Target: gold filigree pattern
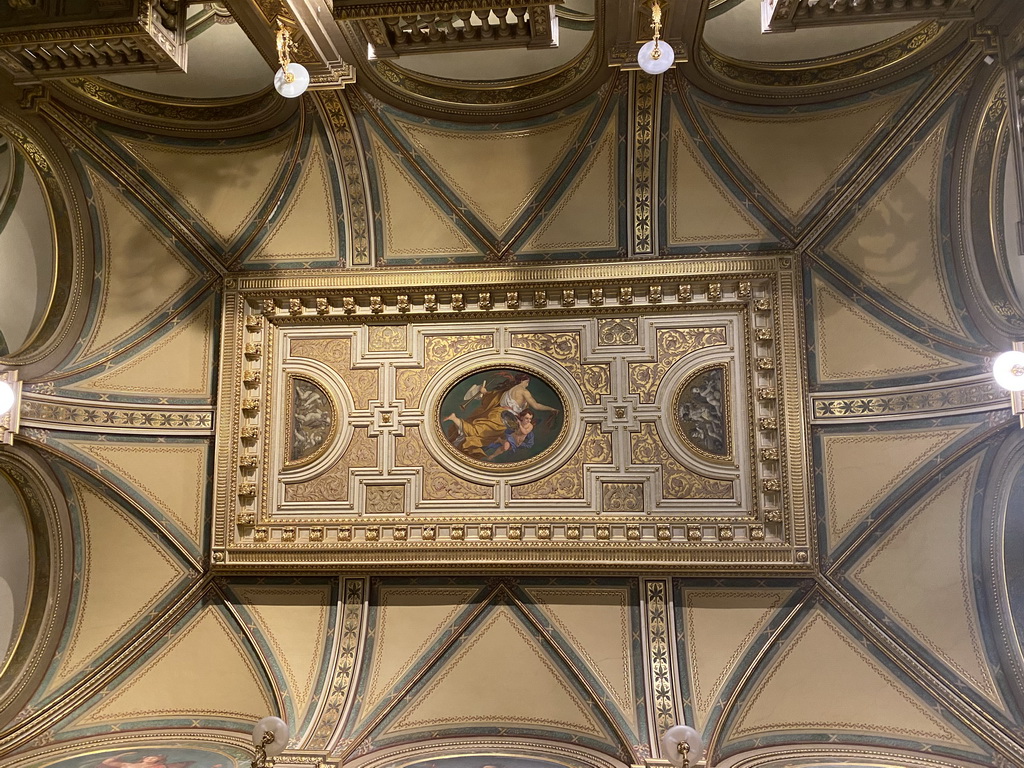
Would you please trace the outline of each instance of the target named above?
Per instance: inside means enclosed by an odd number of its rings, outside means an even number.
[[[405,485],[367,485],[365,492],[365,512],[372,514],[405,514]]]
[[[644,504],[643,485],[639,483],[619,483],[607,482],[602,484],[602,507],[604,512],[622,512],[639,513],[643,512]]]
[[[669,651],[667,597],[667,583],[657,579],[646,582],[647,633],[651,687],[654,693],[658,732],[662,734],[677,721],[672,695],[671,670]]]
[[[512,333],[512,345],[519,348],[531,350],[545,355],[560,365],[580,383],[586,402],[592,405],[600,404],[600,396],[610,394],[610,370],[607,364],[582,364],[580,332],[523,333]]]
[[[327,339],[296,339],[292,341],[290,351],[292,356],[312,359],[323,363],[339,374],[349,389],[357,409],[368,409],[370,400],[378,397],[378,373],[376,369],[368,369],[354,368],[352,364],[352,339],[348,337]]]
[[[406,349],[407,339],[405,328],[391,325],[373,325],[368,327],[368,351],[373,352],[381,352],[402,351]]]
[[[623,318],[598,318],[598,345],[603,346],[637,345],[639,339],[638,320],[634,317],[627,317]]]
[[[396,446],[397,466],[422,468],[423,478],[423,500],[483,500],[491,498],[491,491],[489,487],[464,480],[448,471],[438,464],[426,449],[418,428],[410,426],[406,431],[405,437],[397,439]]]
[[[420,405],[424,388],[442,366],[454,359],[478,350],[490,348],[494,345],[493,335],[488,334],[428,336],[424,339],[424,366],[419,369],[403,369],[396,372],[396,391],[409,405]]]
[[[359,642],[359,634],[363,605],[364,579],[344,579],[344,609],[340,623],[341,641],[335,675],[324,711],[320,718],[317,729],[309,745],[313,749],[324,749],[340,718],[344,703],[347,698]]]
[[[601,432],[598,424],[588,424],[580,450],[576,451],[570,460],[558,470],[545,478],[535,482],[512,487],[512,499],[533,499],[546,498],[569,499],[582,499],[584,494],[584,466],[588,464],[606,464],[611,462],[612,455],[611,436]]]
[[[286,485],[285,502],[313,502],[350,501],[350,493],[349,470],[355,468],[375,469],[377,465],[377,437],[369,437],[365,428],[355,428],[348,449],[330,469],[318,477],[306,482]]]
[[[700,475],[684,467],[669,454],[657,434],[656,426],[652,423],[643,423],[640,432],[631,436],[632,454],[632,461],[637,464],[656,465],[660,464],[663,468],[663,496],[668,499],[728,499],[733,497],[733,483]]]
[[[655,394],[662,379],[667,370],[686,355],[699,349],[726,344],[725,328],[720,326],[680,329],[657,329],[657,360],[652,363],[628,363],[630,392],[639,395],[641,403],[653,403]]]

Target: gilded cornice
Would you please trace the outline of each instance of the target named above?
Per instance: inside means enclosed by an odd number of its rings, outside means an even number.
[[[72,77],[50,84],[55,97],[101,120],[137,130],[172,136],[204,138],[246,135],[274,128],[293,117],[299,105],[297,100],[283,99],[270,87],[256,94],[225,99],[182,99],[143,92],[105,80],[83,77]]]
[[[720,53],[701,40],[694,55],[683,67],[689,80],[700,87],[723,97],[745,102],[798,103],[832,99],[881,87],[928,66],[965,40],[972,26],[967,20],[943,24],[934,21],[925,23],[875,45],[847,53],[815,60],[771,63],[739,60]]]

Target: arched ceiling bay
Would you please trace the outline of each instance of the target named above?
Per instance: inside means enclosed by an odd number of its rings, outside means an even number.
[[[725,26],[754,16],[754,2],[671,2],[668,36],[681,46],[677,69],[657,79],[628,68],[650,18],[636,5],[565,3],[559,21],[587,41],[496,85],[501,49],[488,72],[453,52],[367,61],[361,23],[401,14],[396,3],[364,18],[333,18],[372,3],[338,0],[319,17],[332,35],[303,32],[298,53],[321,78],[353,73],[316,57],[337,43],[356,75],[341,88],[317,87],[290,103],[268,92],[274,16],[311,4],[235,1],[233,26],[219,6],[190,6],[209,26],[194,36],[190,74],[151,71],[0,84],[0,117],[32,128],[6,134],[42,173],[39,194],[67,205],[56,221],[84,221],[67,298],[81,319],[42,366],[24,370],[19,432],[0,454],[0,652],[15,649],[0,675],[0,764],[17,768],[240,768],[248,763],[251,721],[273,713],[293,728],[280,768],[621,768],[663,764],[659,735],[679,721],[699,730],[714,768],[984,768],[1024,764],[1024,656],[1020,655],[1024,433],[988,374],[988,360],[1024,318],[990,298],[1014,290],[1015,158],[1005,71],[985,63],[992,41],[957,20],[920,19],[761,36]],[[454,426],[516,367],[540,408],[497,428],[491,451],[568,424],[546,459],[505,469],[462,460]],[[856,63],[894,48],[903,52],[876,68]]]

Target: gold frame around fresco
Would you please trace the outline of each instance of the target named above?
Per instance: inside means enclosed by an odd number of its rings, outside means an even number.
[[[392,572],[445,568],[503,571],[542,567],[547,570],[585,566],[602,572],[629,565],[699,572],[808,572],[815,558],[807,467],[808,447],[801,286],[798,260],[789,251],[715,257],[599,264],[484,266],[445,269],[331,270],[229,276],[225,281],[216,455],[216,485],[210,553],[211,567],[223,571],[374,569]],[[639,505],[615,507],[595,501],[572,508],[534,503],[529,512],[512,514],[465,508],[391,509],[307,507],[289,510],[277,490],[278,435],[284,428],[279,382],[287,381],[283,351],[294,334],[353,334],[386,324],[412,335],[440,325],[480,329],[490,323],[550,326],[561,321],[629,317],[640,314],[655,326],[664,318],[735,317],[737,330],[735,385],[742,396],[732,417],[742,435],[742,452],[733,444],[749,504],[730,513],[718,506],[660,507],[641,495]],[[403,405],[369,400],[370,429],[397,429]],[[398,500],[409,496],[382,470],[359,480],[377,494],[394,491]],[[608,401],[605,421],[590,425],[595,435],[629,419],[630,406]],[[625,470],[601,489],[628,490],[633,477]]]

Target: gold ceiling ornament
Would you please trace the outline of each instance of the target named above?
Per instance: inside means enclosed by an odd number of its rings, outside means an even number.
[[[13,436],[18,432],[19,420],[21,385],[17,378],[17,371],[13,369],[5,371],[0,371],[0,444],[13,445]]]
[[[1014,414],[1020,416],[1022,429],[1024,426],[1024,341],[1015,341],[1011,350],[1004,352],[995,358],[993,362],[992,372],[997,384],[1011,393],[1011,406]]]
[[[287,746],[290,735],[290,731],[286,722],[276,716],[269,716],[263,718],[256,723],[252,733],[252,737],[254,748],[254,756],[251,762],[251,768],[266,768],[273,764],[267,760],[282,753]]]
[[[654,0],[651,4],[652,24],[651,22],[652,39],[641,47],[637,55],[637,63],[644,72],[653,75],[661,74],[671,67],[675,58],[675,53],[671,45],[661,40],[662,20],[662,6],[660,0]]]
[[[309,85],[310,79],[308,70],[303,66],[291,61],[291,55],[297,46],[292,39],[290,30],[284,19],[278,17],[277,21],[278,27],[276,37],[276,45],[280,67],[274,77],[274,86],[278,93],[287,98],[296,98],[306,91]]]

